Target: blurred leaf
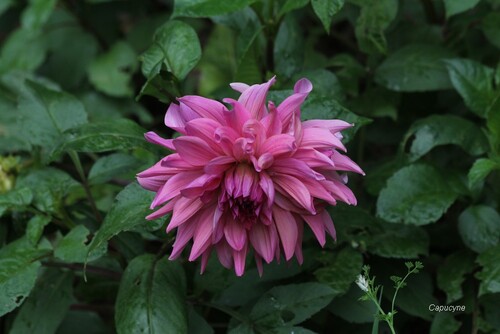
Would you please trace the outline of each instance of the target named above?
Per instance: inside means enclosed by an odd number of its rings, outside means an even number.
[[[134,122],[127,119],[121,119],[110,122],[88,123],[66,132],[62,141],[55,149],[52,153],[52,159],[64,151],[68,151],[73,150],[79,152],[104,152],[118,150],[130,149],[139,147],[150,148],[150,144],[148,144],[144,138],[145,130]]]
[[[23,27],[28,29],[37,30],[41,29],[45,23],[49,18],[58,0],[30,0],[30,4],[23,12],[21,18],[21,23]]]
[[[463,251],[456,252],[448,256],[444,261],[437,269],[437,285],[442,291],[446,292],[447,298],[447,305],[457,301],[463,297],[462,286],[465,280],[465,275],[470,273],[474,268],[474,256],[470,251],[462,250]]]
[[[293,77],[293,81],[297,81],[302,78],[306,78],[310,80],[313,85],[313,90],[310,96],[329,96],[337,100],[343,100],[344,96],[342,88],[335,74],[327,70],[323,69],[315,69],[309,70],[302,71]]]
[[[494,70],[472,60],[464,59],[453,59],[446,62],[449,74],[453,86],[462,97],[465,103],[470,110],[480,116],[485,117],[492,108],[500,95],[500,91],[495,91],[493,87],[494,74]]]
[[[88,180],[90,184],[96,184],[105,183],[114,178],[122,176],[133,172],[137,172],[139,167],[144,163],[133,156],[121,153],[115,153],[100,158],[96,161],[90,170],[88,176]]]
[[[31,190],[27,187],[24,187],[11,190],[6,193],[1,194],[0,199],[0,218],[6,210],[13,208],[18,208],[29,205],[33,199],[33,195]]]
[[[401,48],[389,56],[375,71],[375,78],[376,82],[385,87],[394,91],[409,92],[428,91],[446,89],[450,88],[451,85],[446,68],[441,61],[454,56],[451,52],[439,46],[431,45],[418,45],[414,44]]]
[[[419,225],[423,225],[435,222],[443,215],[455,200],[458,194],[453,191],[445,177],[437,170],[433,167],[427,165],[419,164],[404,167],[397,172],[387,181],[387,185],[380,193],[377,203],[377,215],[386,220],[393,223],[401,223]]]
[[[59,241],[54,251],[54,257],[68,263],[83,263],[87,261],[92,261],[97,259],[106,253],[107,249],[107,244],[103,243],[92,252],[87,259],[87,254],[89,251],[89,247],[88,243],[90,239],[90,231],[83,225],[77,225],[66,235]]]
[[[96,89],[106,94],[117,97],[132,96],[134,92],[130,82],[133,73],[137,66],[137,56],[131,46],[125,42],[121,41],[114,44],[109,51],[99,56],[92,62],[88,68],[89,81],[94,85]]]
[[[359,97],[350,101],[349,106],[354,112],[370,117],[387,117],[395,121],[397,120],[398,114],[397,105],[399,101],[399,96],[398,94],[381,87],[376,87],[376,88],[367,90]]]
[[[32,247],[26,239],[18,239],[18,240],[0,249],[0,316],[4,315],[22,304],[26,297],[29,295],[35,284],[40,266],[39,259],[49,254],[51,252],[45,248],[39,249]]]
[[[477,5],[480,1],[481,0],[444,0],[445,10],[446,14],[446,18],[450,18],[452,16],[466,11],[472,8]]]
[[[361,12],[356,22],[355,32],[359,47],[363,52],[370,53],[386,53],[387,49],[387,43],[384,32],[395,18],[398,10],[398,0],[380,0],[376,1],[366,0],[359,0],[355,2],[361,6]]]
[[[216,0],[175,0],[174,11],[171,17],[207,17],[232,13],[252,4],[256,0],[233,0],[229,2],[223,2]]]
[[[290,78],[294,74],[302,68],[304,60],[304,42],[301,28],[297,20],[290,16],[286,16],[279,28],[274,45],[274,63],[275,71],[282,76]]]
[[[481,281],[479,288],[479,296],[492,293],[500,293],[500,267],[497,265],[500,261],[500,245],[496,245],[495,247],[489,249],[478,256],[477,261],[482,267],[482,271],[475,274],[475,277]]]
[[[475,161],[468,174],[469,187],[474,188],[478,184],[484,180],[492,171],[500,169],[500,164],[493,160],[484,158],[480,158]]]
[[[151,79],[160,73],[163,63],[169,71],[173,74],[180,80],[184,79],[199,61],[201,57],[201,49],[199,40],[197,35],[193,28],[187,24],[180,21],[170,21],[158,28],[154,36],[152,46],[144,53],[140,57],[142,64],[142,73],[149,79]]]
[[[286,0],[286,1],[279,10],[278,17],[280,17],[285,14],[291,11],[301,8],[305,6],[309,3],[309,0]]]
[[[416,136],[411,143],[409,155],[411,161],[415,161],[419,159],[427,153],[433,148],[437,146],[451,144],[458,145],[471,155],[480,155],[484,153],[488,150],[488,141],[481,129],[473,123],[463,118],[451,115],[432,115],[426,118],[420,119],[412,125],[408,131],[402,144],[404,148],[409,139],[413,136]]]
[[[360,253],[349,248],[345,248],[336,252],[325,255],[325,262],[323,266],[314,272],[314,274],[319,282],[326,284],[332,289],[332,294],[337,295],[342,295],[348,290],[351,284],[355,281],[356,277],[360,274],[363,263],[363,259]]]
[[[482,205],[477,205],[475,206],[471,206],[461,213],[458,219],[458,229],[462,239],[466,246],[476,252],[480,253],[496,245],[500,240],[500,216],[496,210],[488,206]]]
[[[6,0],[1,2],[0,3],[0,15],[1,15],[6,11],[14,4],[14,0]]]
[[[32,71],[39,67],[43,62],[46,56],[47,47],[45,39],[38,30],[24,29],[18,29],[9,35],[0,52],[0,73],[15,69],[28,71]]]
[[[444,313],[440,312],[436,314],[432,322],[430,330],[430,334],[452,334],[457,333],[461,326],[461,322],[457,321],[452,313]]]
[[[28,222],[26,230],[26,238],[32,245],[36,245],[40,239],[43,233],[44,227],[52,221],[51,217],[43,215],[34,215]]]
[[[344,4],[345,0],[311,0],[312,7],[315,13],[321,21],[326,32],[329,33],[332,20],[333,16],[341,10]]]
[[[26,84],[29,93],[21,95],[19,99],[18,110],[18,121],[20,129],[26,138],[32,145],[41,146],[47,149],[52,148],[57,142],[63,133],[65,131],[87,122],[87,115],[83,106],[76,98],[66,93],[50,89],[34,81],[27,81]]]
[[[183,269],[177,262],[169,261],[165,258],[161,259],[150,254],[146,254],[135,258],[130,262],[123,275],[115,306],[115,322],[118,333],[187,333],[187,313],[185,301],[186,285]]]
[[[22,306],[13,323],[10,333],[15,334],[35,333],[46,334],[50,334],[54,333],[64,318],[66,313],[74,299],[72,286],[73,280],[73,273],[68,271],[64,272],[55,269],[46,271],[38,283],[32,294]]]
[[[500,302],[500,293],[495,294],[489,294],[485,295],[480,298],[480,304],[483,310],[482,315],[484,316],[484,320],[486,320],[491,327],[495,328],[497,331],[500,330],[500,319],[498,316],[498,306]]]
[[[187,334],[214,334],[214,331],[210,325],[199,313],[195,311],[194,307],[190,307],[188,317],[188,329]]]
[[[130,230],[140,224],[146,224],[145,217],[151,213],[149,206],[154,197],[154,193],[146,190],[135,182],[130,184],[117,195],[112,207],[106,216],[102,225],[95,235],[89,247],[87,256],[89,256],[98,249],[104,243],[120,232]]]
[[[255,324],[267,328],[279,328],[285,326],[298,324],[309,318],[329,304],[335,293],[329,286],[317,283],[302,283],[300,284],[293,284],[275,287],[264,294],[253,307],[250,313],[250,319]]]
[[[426,272],[420,272],[419,274],[410,276],[407,280],[407,285],[399,290],[395,305],[405,312],[412,316],[415,316],[430,321],[432,318],[432,314],[429,310],[429,304],[438,304],[437,300],[433,295],[433,284],[430,275]]]
[[[57,330],[56,334],[108,334],[112,332],[101,318],[96,312],[83,310],[71,310],[65,314],[66,316]],[[83,323],[86,326],[82,326]]]
[[[350,141],[361,127],[371,122],[370,119],[356,115],[341,105],[336,101],[330,97],[322,96],[312,96],[306,100],[301,108],[301,116],[302,120],[317,119],[340,119],[353,124],[353,127],[342,131],[344,137],[343,141],[346,143]]]
[[[482,21],[482,29],[485,35],[489,42],[498,48],[500,48],[500,12],[491,12],[485,16]]]
[[[371,301],[360,301],[359,298],[365,294],[357,285],[353,284],[345,295],[334,298],[328,307],[329,311],[339,317],[351,323],[370,323],[374,321],[374,318],[377,313],[377,306]]]

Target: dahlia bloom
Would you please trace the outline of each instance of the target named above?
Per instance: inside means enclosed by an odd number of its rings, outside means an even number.
[[[278,261],[283,253],[287,262],[294,256],[300,264],[303,260],[301,247],[304,223],[311,229],[321,246],[325,245],[327,232],[335,239],[335,230],[331,217],[325,209],[327,204],[335,205],[338,200],[355,206],[356,198],[346,184],[347,178],[338,171],[363,172],[352,160],[337,151],[345,151],[340,131],[353,125],[340,120],[316,120],[300,121],[300,106],[312,89],[312,83],[306,79],[299,80],[294,87],[294,93],[276,107],[271,101],[266,107],[266,95],[275,78],[265,83],[250,86],[242,83],[234,83],[230,86],[241,94],[238,100],[224,99],[231,109],[220,102],[198,96],[184,96],[168,107],[164,124],[182,134],[177,139],[163,139],[151,131],[145,135],[148,141],[176,151],[138,175],[138,182],[145,188],[157,193],[150,208],[160,208],[146,218],[155,219],[173,213],[166,232],[178,229],[170,259],[177,259],[185,247],[192,240],[189,262],[201,257],[201,272],[204,271],[211,252],[215,250],[220,261],[227,268],[233,267],[237,276],[244,274],[247,255],[252,248],[258,270],[262,275],[262,260],[269,264],[274,258]]]

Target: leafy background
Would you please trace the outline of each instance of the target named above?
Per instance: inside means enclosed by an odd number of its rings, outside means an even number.
[[[237,0],[117,1],[95,0],[4,0],[0,2],[0,310],[0,331],[7,333],[289,333],[370,333],[375,310],[369,303],[358,301],[362,293],[353,282],[364,264],[369,264],[378,282],[384,285],[383,305],[392,294],[389,277],[403,272],[405,259],[420,259],[426,267],[398,294],[395,326],[400,333],[500,333],[500,221],[499,208],[500,130],[500,2],[496,0]],[[350,156],[366,170],[366,177],[352,175],[350,183],[360,202],[356,208],[342,205],[330,209],[339,237],[321,249],[310,232],[304,236],[305,264],[268,265],[261,279],[252,263],[241,279],[212,259],[205,274],[200,276],[198,263],[167,260],[174,236],[164,234],[166,220],[145,222],[152,194],[139,188],[133,176],[168,153],[144,141],[143,133],[152,129],[166,136],[175,135],[162,125],[166,105],[182,94],[198,94],[217,99],[234,95],[227,85],[234,81],[259,83],[276,74],[279,79],[269,96],[277,103],[289,93],[296,78],[309,77],[315,88],[303,108],[303,118],[341,118],[357,125],[345,134]],[[466,306],[465,312],[449,313],[428,312],[429,304]]]

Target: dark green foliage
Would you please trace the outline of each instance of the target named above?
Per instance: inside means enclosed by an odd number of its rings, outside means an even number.
[[[396,333],[500,333],[500,275],[500,0],[170,0],[146,1],[74,0],[0,0],[0,329],[2,333],[82,334],[129,333],[248,333],[376,333],[386,333],[388,329],[373,304],[357,300],[366,296],[354,282],[368,264],[381,289],[376,292],[383,309],[390,309],[393,293],[401,287],[393,306]],[[169,218],[146,221],[154,194],[140,187],[133,177],[170,152],[144,140],[144,132],[154,131],[167,139],[177,135],[163,125],[167,105],[182,95],[200,95],[212,98],[235,97],[229,82],[259,83],[278,76],[268,98],[278,104],[291,93],[296,80],[308,77],[315,87],[301,108],[302,119],[342,119],[355,125],[343,133],[349,156],[365,170],[367,176],[349,175],[349,184],[358,199],[358,207],[343,205],[328,208],[336,227],[337,241],[329,239],[322,250],[306,226],[304,236],[304,264],[286,263],[265,265],[262,278],[249,256],[245,277],[237,278],[212,256],[203,275],[199,275],[199,264],[187,261],[186,253],[173,263],[168,260],[175,234],[164,233]],[[422,261],[417,274],[403,281],[405,260]],[[428,310],[430,305],[464,305],[466,311],[441,313]],[[407,261],[409,271],[417,268]]]

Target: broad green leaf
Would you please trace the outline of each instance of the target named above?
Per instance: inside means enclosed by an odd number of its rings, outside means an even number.
[[[409,156],[411,161],[416,161],[426,154],[433,148],[437,146],[451,144],[458,145],[467,152],[472,155],[480,155],[484,153],[488,150],[488,140],[480,128],[474,123],[463,118],[451,115],[433,115],[413,123],[406,135],[402,144],[404,148],[408,140],[414,136],[410,149]]]
[[[71,310],[65,314],[66,316],[58,328],[56,334],[104,334],[113,332],[110,327],[97,313],[93,311],[81,310]],[[83,323],[86,326],[82,326]]]
[[[43,233],[44,227],[53,219],[49,216],[41,215],[34,215],[28,222],[26,230],[26,238],[32,245],[36,245],[39,241]]]
[[[37,249],[30,245],[26,239],[20,239],[4,247],[0,251],[0,316],[6,314],[22,304],[25,299],[30,293],[35,284],[40,266],[39,259],[49,254],[51,252],[45,248]]]
[[[446,68],[442,60],[453,57],[451,52],[439,46],[431,45],[419,45],[415,44],[401,48],[389,56],[375,71],[375,79],[377,83],[391,90],[405,92],[413,92],[439,90],[451,88],[451,85]]]
[[[316,283],[300,283],[274,287],[263,295],[254,306],[250,313],[250,320],[257,325],[268,328],[277,328],[289,325],[295,325],[300,323],[307,319],[328,305],[331,301],[335,293],[328,285]]]
[[[444,261],[437,269],[437,284],[440,289],[446,293],[447,297],[447,304],[454,303],[463,297],[462,285],[465,280],[465,275],[470,273],[474,268],[474,256],[470,251],[462,250],[447,257]]]
[[[194,307],[190,307],[188,317],[188,329],[187,334],[214,334],[214,331],[210,325],[199,313],[195,311]]]
[[[333,72],[323,69],[316,69],[312,70],[308,70],[302,71],[293,77],[293,81],[297,81],[302,78],[308,78],[311,82],[313,86],[313,90],[310,97],[317,96],[330,96],[336,100],[340,101],[344,99],[344,94],[340,83],[337,77]]]
[[[432,319],[432,314],[429,310],[429,305],[432,304],[438,305],[437,299],[433,295],[434,290],[431,276],[425,272],[420,272],[419,274],[410,276],[407,280],[407,285],[399,290],[395,304],[402,310],[410,315],[422,318],[428,321]],[[392,290],[390,294],[388,293],[392,299]]]
[[[341,10],[344,4],[345,0],[310,0],[314,11],[320,20],[327,33],[329,33],[332,20],[333,16]]]
[[[153,38],[153,45],[144,53],[140,57],[142,64],[142,72],[149,80],[159,74],[163,65],[180,80],[184,79],[199,61],[201,57],[201,49],[198,37],[194,29],[187,24],[180,21],[170,21],[158,28]]]
[[[361,271],[363,263],[362,255],[360,253],[349,248],[345,248],[335,253],[327,254],[330,256],[325,257],[323,266],[314,272],[315,275],[319,282],[326,284],[331,287],[333,295],[343,295],[349,288]]]
[[[115,306],[115,322],[118,333],[187,333],[187,313],[185,301],[186,285],[183,269],[177,262],[170,261],[166,258],[158,258],[150,254],[146,254],[135,258],[130,262],[123,275]]]
[[[351,323],[370,323],[374,321],[374,317],[377,313],[377,306],[371,301],[363,301],[359,300],[365,293],[355,284],[353,284],[345,295],[334,298],[328,307],[329,311],[339,317]]]
[[[461,322],[457,321],[452,313],[448,313],[440,312],[436,314],[432,322],[430,330],[430,334],[452,334],[457,333],[461,326]]]
[[[275,71],[282,76],[290,78],[294,74],[298,72],[302,68],[304,60],[304,51],[303,53],[304,43],[303,32],[297,20],[290,16],[286,16],[279,28],[276,37],[274,45],[274,59]]]
[[[97,259],[106,253],[107,249],[107,243],[103,243],[92,252],[87,259],[87,254],[89,251],[89,247],[88,243],[90,239],[90,231],[83,225],[77,225],[66,235],[59,241],[54,251],[54,257],[68,263],[83,263],[87,261],[89,262]]]
[[[96,89],[111,96],[120,97],[132,96],[134,92],[130,82],[133,73],[137,66],[137,55],[130,45],[125,42],[121,41],[114,44],[110,50],[96,58],[90,65],[88,69],[89,80],[94,85]]]
[[[171,17],[208,17],[227,14],[240,10],[256,1],[254,0],[233,0],[229,2],[222,2],[218,0],[175,0],[174,11]]]
[[[13,323],[10,333],[15,334],[35,333],[44,334],[51,334],[55,332],[64,318],[66,313],[69,309],[70,304],[74,301],[72,283],[73,285],[73,275],[71,271],[62,272],[54,269],[46,271],[37,284],[33,292],[27,300],[22,306]]]
[[[278,16],[279,17],[291,11],[301,8],[305,6],[309,3],[309,0],[286,0],[286,1],[282,6],[279,11]]]
[[[41,65],[45,59],[47,50],[46,42],[44,36],[38,30],[26,29],[21,28],[16,30],[10,34],[4,43],[0,53],[0,73],[15,69],[29,71],[33,71]]]
[[[117,177],[134,172],[137,172],[139,167],[143,164],[141,161],[133,156],[121,153],[116,153],[101,158],[96,161],[90,170],[88,176],[88,180],[90,184],[96,184],[105,183],[110,180]]]
[[[134,122],[127,119],[121,119],[110,122],[88,123],[66,132],[63,139],[58,147],[52,152],[52,157],[57,156],[60,152],[73,150],[79,152],[104,152],[116,150],[132,149],[137,147],[150,148],[150,144],[148,144],[144,138],[145,130]]]
[[[469,171],[468,176],[469,187],[474,188],[478,184],[484,180],[492,171],[500,169],[500,163],[497,162],[490,159],[484,158],[480,158],[475,161],[473,165]]]
[[[330,97],[324,96],[312,96],[306,100],[301,108],[301,114],[302,120],[317,119],[340,119],[355,125],[352,128],[341,131],[344,136],[343,142],[348,142],[352,139],[359,128],[371,122],[371,120],[367,118],[359,116],[350,111],[341,105],[336,101]]]
[[[482,21],[482,29],[489,42],[498,48],[500,48],[500,12],[491,12],[484,17]]]
[[[363,52],[370,53],[386,53],[387,49],[387,42],[384,33],[396,16],[398,8],[398,0],[380,0],[376,1],[366,0],[361,0],[356,2],[361,6],[361,12],[356,22],[355,32],[359,47]]]
[[[419,164],[402,168],[389,179],[386,186],[380,193],[377,203],[377,215],[386,220],[393,223],[401,223],[417,225],[423,225],[435,222],[442,216],[456,199],[458,194],[454,192],[446,178],[435,168],[427,165]]]
[[[37,30],[41,29],[45,23],[49,18],[58,0],[31,0],[29,5],[23,12],[21,18],[21,23],[23,27],[28,29]]]
[[[482,267],[482,269],[480,272],[476,273],[475,277],[480,280],[479,292],[479,296],[492,293],[500,293],[500,268],[498,264],[500,261],[500,245],[496,245],[496,246],[482,253],[478,256],[477,261]]]
[[[249,12],[253,14],[248,14],[249,17],[246,18],[246,23],[244,27],[238,31],[236,39],[236,50],[237,64],[241,65],[242,61],[247,57],[248,53],[253,51],[254,44],[258,40],[258,36],[262,33],[263,27],[258,19],[258,17],[251,11]]]
[[[83,106],[75,97],[63,92],[50,89],[34,81],[27,81],[26,86],[30,94],[24,94],[19,97],[18,112],[19,113],[18,120],[20,130],[32,145],[39,146],[49,149],[55,145],[62,135],[64,131],[71,129],[87,122],[87,115]]]
[[[500,95],[500,92],[493,90],[494,70],[472,60],[464,59],[453,59],[445,61],[449,74],[453,86],[462,97],[468,108],[473,112],[482,117],[486,117],[495,104]]]
[[[127,231],[132,229],[139,224],[147,224],[145,217],[152,212],[149,207],[154,197],[154,193],[144,190],[141,186],[134,182],[129,185],[118,194],[110,210],[106,216],[102,225],[95,235],[89,247],[87,257],[100,248],[102,244],[114,236],[123,231]]]
[[[0,15],[1,15],[6,11],[14,4],[14,0],[5,0],[1,2],[0,3]]]
[[[349,107],[355,112],[365,116],[381,118],[382,117],[387,117],[395,121],[397,120],[398,114],[397,105],[399,104],[400,96],[394,92],[381,87],[376,87],[376,88],[367,90],[359,97],[349,102]]]
[[[394,225],[383,222],[383,232],[374,233],[367,241],[367,250],[371,253],[382,257],[389,258],[417,259],[419,256],[428,254],[429,244],[429,237],[426,231],[416,226]]]
[[[0,197],[0,218],[6,210],[14,208],[20,208],[28,205],[32,202],[33,194],[29,187],[19,187],[16,189],[14,189],[2,194]]]
[[[488,206],[482,205],[470,206],[464,211],[461,214],[458,219],[458,229],[462,239],[466,246],[476,252],[480,253],[496,245],[500,240],[500,216],[496,210]]]
[[[175,78],[173,74],[168,71],[165,64],[160,63],[161,68],[158,73],[149,78],[146,82],[142,87],[140,92],[136,99],[139,100],[142,96],[146,95],[151,96],[157,98],[161,102],[168,104],[174,101],[176,96],[180,96],[178,89],[177,79]]]
[[[474,7],[478,4],[480,0],[444,0],[445,10],[446,14],[446,18],[449,18],[455,15],[466,11]]]

